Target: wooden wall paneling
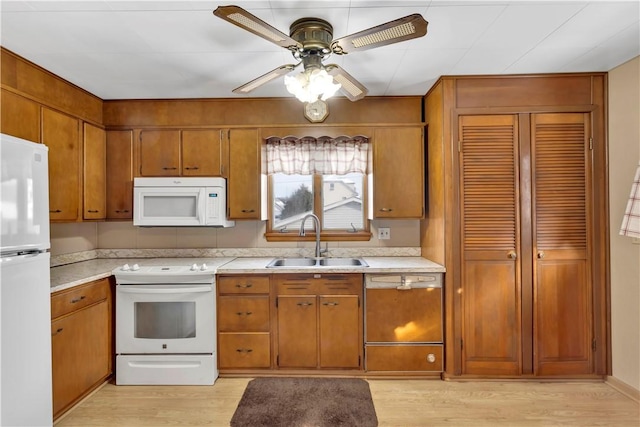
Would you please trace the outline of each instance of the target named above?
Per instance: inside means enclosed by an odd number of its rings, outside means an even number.
[[[42,104],[89,122],[96,124],[101,124],[103,115],[103,101],[99,98],[17,55],[4,48],[0,48],[0,61],[2,65],[1,80],[3,87],[12,89],[17,93],[30,98]]]

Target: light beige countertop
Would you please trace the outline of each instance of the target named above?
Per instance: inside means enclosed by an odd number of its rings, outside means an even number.
[[[50,268],[51,292],[55,292],[93,281],[111,276],[113,269],[127,264],[132,265],[136,263],[141,266],[146,265],[190,265],[194,263],[200,264],[206,263],[209,268],[216,269],[220,266],[234,259],[231,257],[223,257],[219,258],[103,258],[84,261]]]
[[[209,268],[215,269],[217,274],[265,274],[298,273],[409,273],[429,272],[444,273],[446,269],[441,265],[420,257],[362,257],[370,267],[354,266],[326,267],[303,267],[265,268],[273,257],[236,257],[187,258],[100,258],[68,264],[51,268],[51,293],[111,276],[114,269],[125,264],[154,265],[186,265],[206,263]]]
[[[230,262],[223,265],[217,269],[217,274],[255,274],[259,273],[266,274],[291,273],[407,273],[430,272],[445,273],[445,268],[441,265],[433,262],[427,259],[419,257],[360,257],[369,265],[368,267],[358,266],[314,267],[289,267],[267,268],[265,267],[273,258],[237,258]]]

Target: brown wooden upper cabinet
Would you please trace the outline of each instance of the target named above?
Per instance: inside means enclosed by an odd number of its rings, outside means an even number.
[[[258,129],[230,129],[228,141],[229,165],[228,188],[228,219],[263,219],[261,198],[262,190],[261,151],[261,143],[258,137]]]
[[[107,212],[106,219],[133,219],[133,130],[110,130],[106,132],[106,150],[107,178],[106,182],[107,192],[107,201],[106,206]]]
[[[84,174],[83,178],[83,219],[90,220],[104,219],[106,216],[106,139],[104,130],[88,123],[84,123],[84,165],[83,170]]]
[[[222,143],[222,131],[218,129],[186,130],[171,129],[173,130],[140,130],[139,145],[139,166],[138,170],[140,176],[223,176],[222,168],[223,164],[221,155]]]
[[[14,136],[34,142],[41,142],[40,135],[40,107],[38,103],[3,89],[1,92],[0,102],[1,118],[0,126],[2,133]]]
[[[49,147],[49,205],[51,221],[77,221],[79,217],[81,187],[80,183],[81,175],[80,167],[81,163],[81,157],[80,120],[48,108],[42,106],[42,142]]]
[[[422,127],[397,127],[395,128],[377,128],[374,133],[373,148],[373,210],[372,215],[373,219],[394,218],[422,218],[424,214],[424,152],[423,131]]]

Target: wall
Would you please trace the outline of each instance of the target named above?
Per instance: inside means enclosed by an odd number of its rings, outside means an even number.
[[[613,377],[640,391],[640,244],[634,244],[631,238],[619,235],[619,230],[640,155],[640,56],[615,68],[609,72],[609,162],[611,293],[612,367]]]

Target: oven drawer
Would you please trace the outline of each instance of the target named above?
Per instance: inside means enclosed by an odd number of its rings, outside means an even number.
[[[218,302],[218,324],[220,332],[239,332],[246,331],[269,332],[270,327],[269,304],[269,296],[220,296]]]
[[[249,276],[224,276],[218,277],[217,283],[218,285],[219,294],[268,294],[270,289],[269,284],[269,276],[247,275]]]
[[[443,349],[442,345],[367,345],[365,349],[366,359],[366,371],[434,371],[439,372],[443,370]]]
[[[88,284],[75,287],[66,291],[61,291],[55,294],[51,298],[51,318],[53,319],[90,305],[107,299],[109,292],[109,284],[108,279],[102,279]]]
[[[270,337],[269,333],[219,333],[219,347],[218,352],[220,369],[241,368],[270,368]]]

